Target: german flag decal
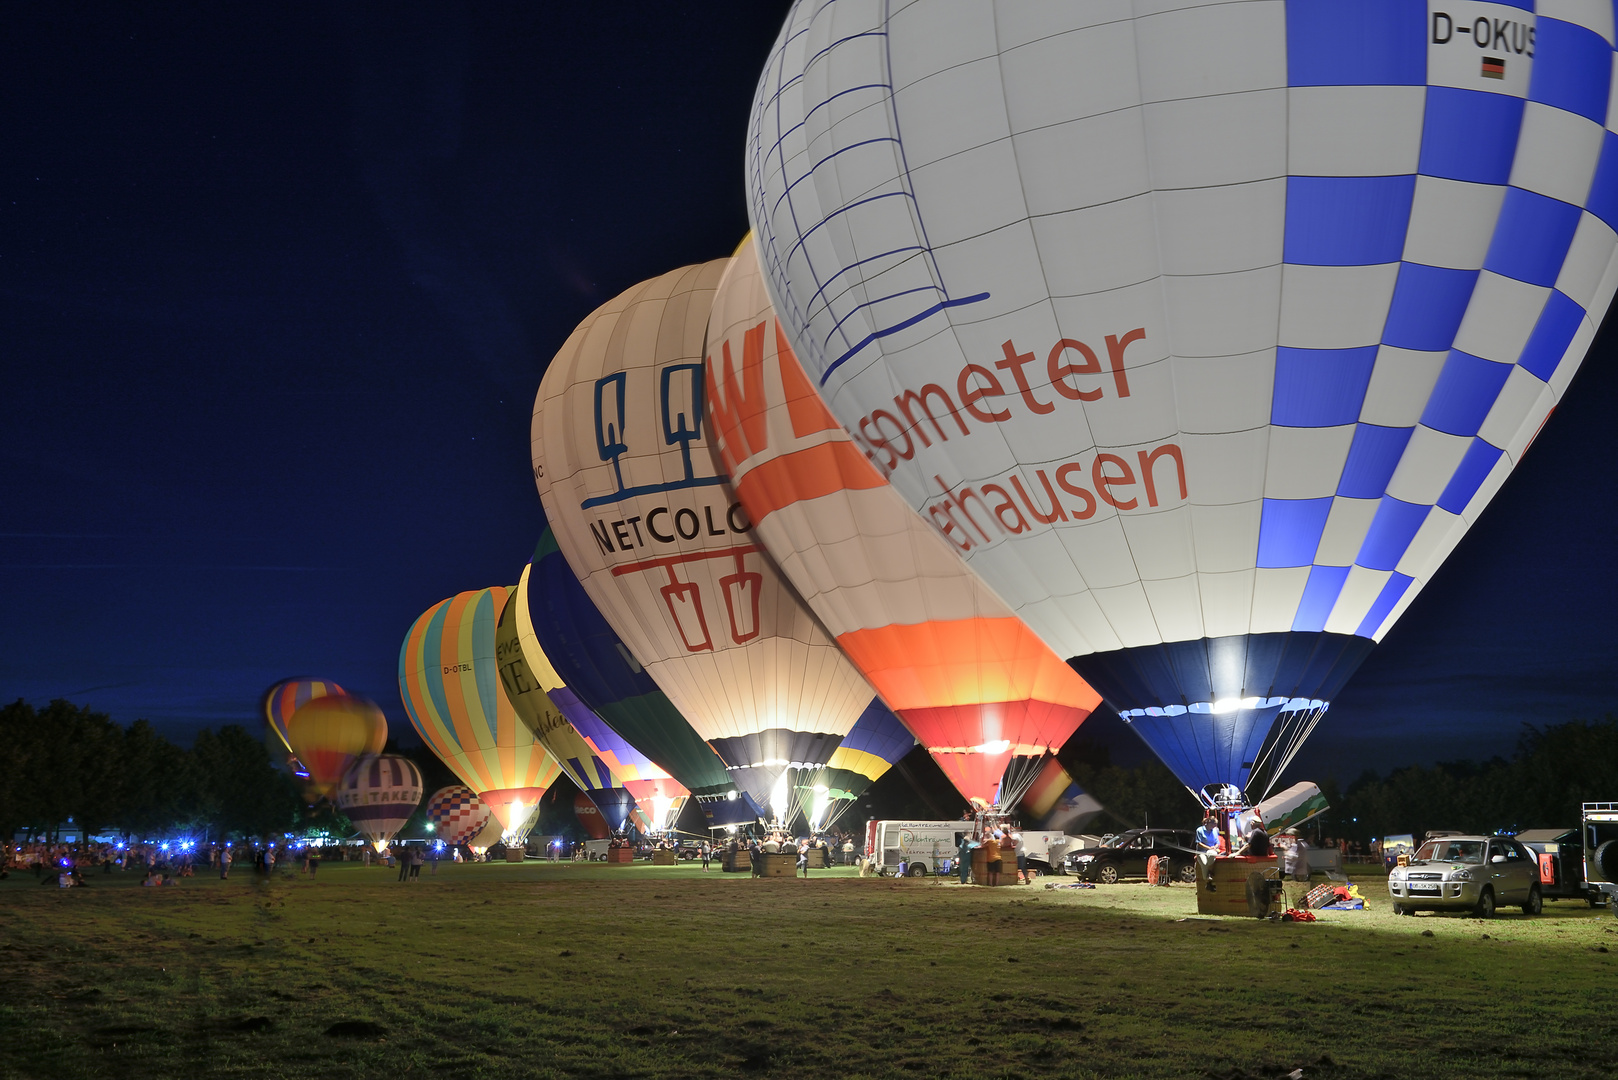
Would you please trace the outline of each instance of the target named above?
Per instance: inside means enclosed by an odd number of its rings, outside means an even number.
[[[1496,57],[1483,57],[1481,64],[1481,76],[1496,79],[1503,79],[1505,70],[1505,59]]]

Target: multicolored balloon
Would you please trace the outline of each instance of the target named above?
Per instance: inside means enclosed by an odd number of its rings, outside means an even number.
[[[496,627],[496,645],[502,689],[516,712],[585,796],[594,801],[615,832],[623,830],[633,814],[634,800],[621,781],[578,732],[548,692],[564,687],[561,679],[539,645],[523,602],[531,568],[525,565],[517,587],[508,596]],[[642,814],[636,823],[648,829],[650,821]]]
[[[332,798],[342,777],[358,758],[380,753],[387,741],[387,722],[381,709],[367,699],[347,694],[313,698],[296,710],[286,722],[285,727],[289,748],[310,775],[303,788],[311,802]]]
[[[362,758],[351,766],[343,776],[337,789],[336,806],[372,844],[376,851],[381,852],[406,824],[420,802],[423,794],[423,782],[418,768],[409,758],[388,754]]]
[[[824,830],[836,822],[858,797],[916,745],[916,739],[880,699],[874,699],[831,757],[826,767],[813,778],[810,797],[805,799],[808,822],[812,831]]]
[[[1061,747],[1100,698],[968,569],[948,542],[910,509],[827,410],[793,354],[769,301],[753,243],[744,241],[719,287],[710,316],[707,364],[708,408],[719,452],[761,543],[867,679],[904,721],[966,798],[982,808],[1000,799],[1009,809],[1035,771],[1017,767]]]
[[[771,297],[813,385],[874,466],[1001,599],[1111,703],[1192,790],[1264,793],[1359,663],[1413,600],[1504,482],[1573,378],[1618,287],[1618,156],[1610,152],[1613,16],[1610,4],[1470,4],[1446,13],[1396,1],[1157,6],[1134,17],[1101,4],[917,3],[857,7],[802,0],[793,5],[759,84],[747,140],[749,211]]]
[[[728,259],[674,271],[637,286],[599,308],[574,331],[545,372],[533,413],[532,450],[535,478],[558,544],[603,615],[697,731],[725,761],[736,783],[762,802],[787,770],[820,769],[868,703],[873,692],[755,542],[747,516],[710,456],[704,428],[702,343],[713,293]]]
[[[309,678],[289,678],[275,683],[266,691],[261,705],[268,731],[273,739],[272,748],[284,749],[289,765],[297,775],[306,772],[293,751],[286,735],[286,723],[298,708],[316,698],[344,694],[344,690],[333,681]]]
[[[439,789],[429,797],[426,808],[426,815],[433,824],[439,839],[451,846],[467,843],[487,826],[492,816],[489,809],[468,786],[457,784]]]
[[[651,806],[653,819],[668,827],[682,791],[696,798],[713,824],[736,824],[756,818],[762,809],[740,796],[722,761],[691,727],[600,614],[561,553],[547,523],[534,554],[527,598],[536,637],[567,685],[567,694],[558,690],[556,699],[578,729],[599,748],[607,747],[607,737],[592,726],[591,716],[573,714],[566,699],[569,692],[622,743],[651,766],[637,768],[637,780],[625,779],[642,804]],[[636,780],[659,781],[650,793],[636,786]],[[621,763],[631,760],[623,749],[614,749]],[[664,786],[660,773],[672,777],[674,786]]]
[[[497,619],[511,591],[503,586],[460,593],[433,606],[414,623],[401,648],[398,673],[401,695],[413,725],[436,754],[486,803],[505,831],[509,843],[523,840],[541,796],[561,771],[560,765],[519,719],[499,685],[495,637]]]

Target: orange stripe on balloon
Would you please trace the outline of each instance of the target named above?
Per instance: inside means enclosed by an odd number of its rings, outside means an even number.
[[[820,444],[775,457],[747,471],[734,486],[751,516],[760,521],[780,509],[841,491],[881,487],[887,484],[851,441],[840,440]]]
[[[858,630],[839,635],[839,643],[894,710],[1035,699],[1091,711],[1101,698],[1016,617],[932,621]],[[930,663],[918,663],[923,657],[935,660]]]

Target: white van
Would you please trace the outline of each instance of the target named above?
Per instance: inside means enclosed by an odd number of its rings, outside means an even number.
[[[969,819],[939,821],[872,820],[867,823],[865,849],[873,867],[886,874],[898,874],[901,862],[910,877],[953,872],[960,837],[976,832],[977,824]],[[1021,836],[1030,867],[1044,873],[1060,872],[1062,857],[1069,848],[1081,846],[1078,839],[1058,831],[1023,830]]]

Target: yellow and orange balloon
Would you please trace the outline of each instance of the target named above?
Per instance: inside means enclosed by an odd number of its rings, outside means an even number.
[[[311,699],[290,715],[285,724],[287,746],[310,774],[304,789],[312,802],[332,797],[342,776],[361,757],[380,753],[387,739],[387,723],[381,709],[367,699],[350,695],[333,694]]]

